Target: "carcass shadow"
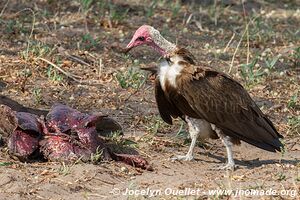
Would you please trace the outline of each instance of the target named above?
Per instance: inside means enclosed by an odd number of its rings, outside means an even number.
[[[47,115],[48,111],[46,110],[42,110],[26,107],[18,103],[18,102],[11,99],[3,95],[0,95],[0,104],[1,104],[5,105],[9,107],[13,110],[17,112],[26,112],[34,114],[39,116],[44,115],[44,116]]]

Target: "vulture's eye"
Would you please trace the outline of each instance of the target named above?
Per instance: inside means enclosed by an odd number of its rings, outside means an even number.
[[[144,41],[145,39],[145,37],[141,36],[136,39],[139,41]]]

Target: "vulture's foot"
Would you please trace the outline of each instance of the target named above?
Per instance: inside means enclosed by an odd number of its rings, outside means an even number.
[[[233,146],[232,139],[228,136],[224,135],[222,131],[214,125],[213,127],[212,125],[212,129],[215,131],[222,141],[226,149],[227,155],[227,159],[228,161],[226,165],[221,167],[218,168],[220,169],[224,169],[234,171],[235,167],[235,163],[233,158],[233,154],[232,147]]]
[[[194,159],[193,155],[189,154],[185,154],[187,155],[182,156],[184,155],[178,155],[171,158],[171,161],[181,160],[182,161],[190,161],[194,160]]]
[[[227,170],[234,171],[236,168],[235,164],[233,163],[235,162],[231,162],[227,163],[227,164],[215,167],[212,168],[212,170]]]
[[[227,170],[234,171],[235,169],[236,168],[234,163],[227,163],[226,165],[218,166],[219,167],[214,167],[213,170]]]

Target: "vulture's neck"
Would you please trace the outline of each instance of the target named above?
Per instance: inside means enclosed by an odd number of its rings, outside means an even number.
[[[154,43],[151,46],[163,56],[164,56],[173,52],[176,50],[176,45],[170,42],[163,37],[156,29],[152,30],[152,38]]]

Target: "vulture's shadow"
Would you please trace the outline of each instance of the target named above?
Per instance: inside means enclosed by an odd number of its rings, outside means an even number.
[[[294,160],[280,159],[282,160],[277,159],[273,159],[261,160],[257,159],[249,160],[242,160],[244,161],[234,159],[235,163],[238,166],[236,167],[242,166],[248,169],[253,169],[259,167],[260,167],[263,165],[270,165],[278,163],[285,164],[290,164],[295,165],[299,163],[300,163],[300,161],[298,160]],[[226,163],[227,161],[227,157],[225,157],[217,155],[212,154],[208,152],[208,153],[205,154],[209,157],[220,161],[221,162],[209,161],[212,163]]]

